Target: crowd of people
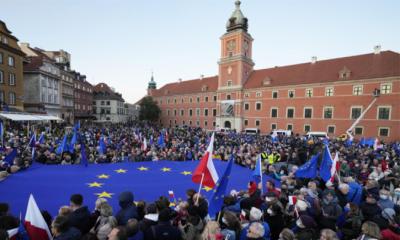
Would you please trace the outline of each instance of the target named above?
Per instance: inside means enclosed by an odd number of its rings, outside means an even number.
[[[214,145],[214,157],[226,161],[233,156],[235,163],[254,169],[258,156],[262,156],[263,173],[280,182],[279,189],[273,181],[267,181],[266,185],[258,184],[254,181],[249,181],[247,189],[229,189],[219,214],[211,219],[208,213],[208,200],[192,189],[187,190],[187,199],[171,207],[167,197],[162,196],[154,202],[139,202],[133,205],[134,197],[132,192],[124,192],[119,195],[120,208],[116,214],[106,200],[101,198],[96,201],[96,208],[91,211],[84,206],[83,197],[79,194],[71,195],[70,206],[60,206],[59,214],[52,218],[46,211],[42,212],[55,239],[273,239],[289,240],[330,239],[400,239],[400,158],[398,143],[382,143],[379,149],[361,145],[356,141],[352,142],[330,139],[328,145],[331,152],[338,152],[340,166],[333,180],[326,182],[319,177],[308,179],[296,177],[297,168],[305,163],[315,154],[323,151],[326,144],[320,139],[307,139],[300,135],[280,136],[276,139],[268,135],[249,135],[233,132],[216,134]],[[125,161],[195,161],[201,159],[207,147],[211,132],[198,128],[185,127],[161,128],[145,123],[133,123],[103,126],[97,125],[86,125],[70,128],[59,126],[50,128],[43,126],[36,126],[37,136],[44,132],[44,139],[31,143],[33,132],[29,133],[23,125],[11,126],[3,137],[4,145],[0,155],[3,159],[13,149],[18,149],[18,155],[11,164],[0,161],[0,174],[3,178],[8,174],[28,168],[33,161],[45,164],[80,164],[82,160],[81,146],[86,148],[88,163],[111,163]],[[18,227],[18,219],[8,213],[8,204],[2,202],[0,209],[0,239],[6,239],[6,230]],[[59,153],[57,149],[66,134],[69,142],[78,133],[78,141]],[[105,149],[100,149],[99,141],[104,141]]]

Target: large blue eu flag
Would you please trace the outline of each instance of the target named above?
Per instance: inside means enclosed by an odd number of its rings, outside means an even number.
[[[295,172],[295,176],[298,178],[315,178],[317,175],[317,166],[319,155],[319,153],[315,155],[310,160],[303,165],[299,167],[297,171]]]

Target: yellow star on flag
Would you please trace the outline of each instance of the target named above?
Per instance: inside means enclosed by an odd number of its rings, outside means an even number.
[[[109,192],[104,191],[101,193],[95,193],[98,197],[99,198],[105,197],[106,198],[112,198],[113,193],[109,193]]]
[[[186,176],[186,175],[190,175],[193,174],[189,171],[184,171],[180,173]]]
[[[105,174],[102,174],[97,176],[99,179],[107,179],[111,176]]]
[[[141,166],[142,167],[138,168],[138,170],[143,171],[147,171],[148,169],[148,168]]]
[[[119,170],[115,170],[115,172],[120,173],[125,173],[128,171],[125,169],[117,169]]]
[[[161,169],[161,171],[166,172],[170,172],[171,170],[171,168],[167,168],[165,167]]]
[[[88,187],[103,187],[101,186],[105,184],[103,183],[94,182],[90,183],[86,183],[90,186]]]
[[[212,188],[205,186],[204,185],[203,190],[206,190],[204,191],[208,192],[212,190]]]

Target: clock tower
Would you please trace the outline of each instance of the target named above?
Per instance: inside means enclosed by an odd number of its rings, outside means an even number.
[[[254,63],[252,60],[252,43],[253,39],[247,31],[248,29],[248,20],[241,11],[240,6],[241,2],[236,0],[235,4],[236,8],[229,19],[226,26],[227,31],[221,38],[221,57],[219,63],[219,72],[218,89],[220,90],[241,89],[248,78],[253,69]]]

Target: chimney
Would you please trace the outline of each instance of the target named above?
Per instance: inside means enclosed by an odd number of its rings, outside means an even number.
[[[374,54],[380,54],[381,50],[381,45],[378,45],[374,46]]]
[[[316,56],[312,56],[311,61],[312,64],[315,64],[317,61],[317,57]]]
[[[200,80],[201,80],[205,77],[204,76],[202,73],[200,76]]]

